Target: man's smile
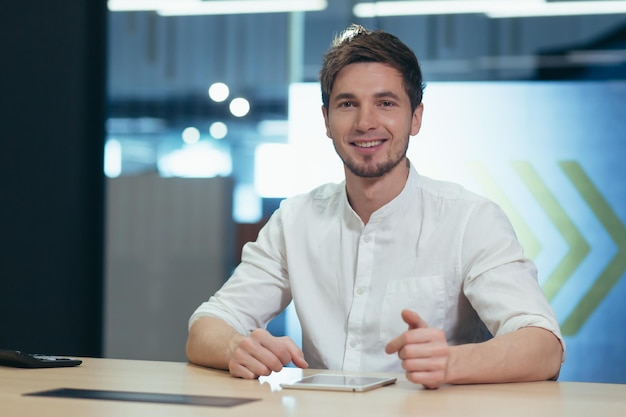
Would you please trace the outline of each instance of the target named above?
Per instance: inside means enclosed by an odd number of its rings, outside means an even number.
[[[356,142],[352,142],[352,145],[357,147],[364,148],[370,148],[381,145],[381,144],[385,142],[384,140],[371,140],[373,141]]]

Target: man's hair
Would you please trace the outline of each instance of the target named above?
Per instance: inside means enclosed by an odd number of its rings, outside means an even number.
[[[358,24],[352,24],[340,34],[335,37],[329,50],[324,54],[320,76],[323,106],[328,109],[330,96],[336,77],[342,68],[350,64],[362,62],[376,62],[388,65],[396,69],[402,75],[404,88],[410,99],[413,112],[421,102],[424,88],[420,66],[414,52],[395,36],[381,30],[371,31]]]

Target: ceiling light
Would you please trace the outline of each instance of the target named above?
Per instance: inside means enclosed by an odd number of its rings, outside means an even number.
[[[195,127],[188,127],[183,130],[183,131],[181,135],[184,142],[188,144],[192,144],[196,143],[200,140],[201,136],[200,130]]]
[[[554,16],[596,15],[626,13],[626,1],[598,0],[600,1],[572,1],[550,2],[535,3],[527,4],[523,2],[518,2],[514,5],[491,10],[486,12],[487,16],[494,18],[529,17]]]
[[[364,18],[380,16],[426,15],[447,14],[459,14],[482,13],[491,8],[495,5],[500,7],[518,4],[519,0],[430,0],[418,1],[381,1],[358,3],[354,6],[353,13],[358,17]],[[526,0],[523,2],[536,3],[542,3],[544,0]]]
[[[193,4],[200,3],[202,0],[108,0],[107,4],[109,11],[117,12],[120,11],[155,11],[160,9],[169,7],[176,3],[181,4]]]
[[[200,15],[245,14],[317,11],[327,9],[327,0],[209,0],[205,1],[199,0],[108,0],[108,7],[110,11],[155,11],[160,15],[167,16]]]
[[[244,117],[249,113],[250,109],[250,103],[244,98],[239,97],[232,100],[229,105],[229,109],[232,115],[236,117]]]
[[[440,14],[485,14],[492,18],[578,15],[626,13],[626,1],[601,0],[597,1],[566,1],[550,2],[543,0],[444,0],[434,1],[426,0],[418,1],[382,1],[357,3],[353,9],[354,16],[365,18],[380,16],[435,15]]]
[[[217,140],[221,140],[221,139],[225,138],[228,133],[228,128],[226,124],[218,121],[219,122],[214,122],[210,125],[209,132],[212,137]]]
[[[227,99],[230,93],[228,85],[220,82],[216,82],[211,85],[208,90],[209,97],[216,102],[222,102]]]

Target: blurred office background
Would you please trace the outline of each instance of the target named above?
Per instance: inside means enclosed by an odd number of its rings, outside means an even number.
[[[411,140],[410,157],[422,174],[458,182],[497,201],[510,216],[527,253],[539,266],[541,283],[558,316],[569,348],[561,379],[626,383],[626,303],[626,194],[623,156],[626,152],[626,1],[609,1],[303,1],[282,2],[282,10],[270,12],[270,2],[202,1],[69,0],[58,6],[39,0],[24,5],[12,3],[0,18],[0,49],[2,53],[0,171],[2,182],[0,269],[0,347],[64,354],[172,360],[183,360],[187,317],[227,279],[245,242],[250,240],[282,199],[326,181],[341,181],[341,165],[324,133],[317,76],[321,59],[333,36],[352,22],[393,32],[415,49],[427,82],[423,131]],[[271,323],[271,331],[298,338],[297,323],[290,310]]]

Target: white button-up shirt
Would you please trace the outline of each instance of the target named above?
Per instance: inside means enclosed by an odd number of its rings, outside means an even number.
[[[202,316],[217,316],[243,334],[264,326],[293,300],[302,328],[302,346],[306,359],[312,368],[403,372],[398,356],[384,353],[385,344],[408,328],[401,318],[401,309],[413,309],[431,326],[444,330],[450,345],[477,342],[528,326],[542,327],[552,332],[563,342],[555,316],[538,283],[535,265],[525,257],[508,219],[496,204],[455,184],[433,180],[419,175],[412,165],[406,185],[396,198],[372,214],[368,223],[364,224],[349,205],[344,183],[323,185],[306,194],[284,200],[259,234],[257,241],[245,244],[241,262],[232,276],[219,291],[195,311],[189,323]]]

